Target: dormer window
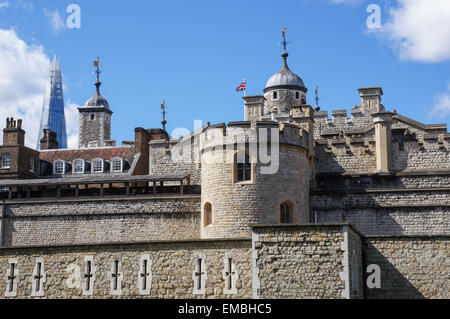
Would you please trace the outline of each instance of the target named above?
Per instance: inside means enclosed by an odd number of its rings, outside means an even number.
[[[92,163],[92,172],[95,173],[103,173],[104,171],[104,160],[102,159],[94,159]]]
[[[56,162],[55,160],[53,167],[53,171],[54,175],[63,175],[65,172],[65,162],[62,160],[57,160]]]
[[[123,159],[121,158],[113,158],[111,164],[111,172],[123,172]]]
[[[85,161],[81,159],[76,159],[73,163],[73,173],[76,174],[81,174],[85,172]]]

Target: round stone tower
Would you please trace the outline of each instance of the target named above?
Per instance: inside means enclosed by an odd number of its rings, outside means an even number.
[[[209,127],[201,134],[201,183],[202,187],[201,198],[202,211],[201,222],[201,238],[235,238],[251,236],[250,224],[309,223],[309,187],[312,174],[311,161],[308,151],[308,141],[301,136],[299,127],[291,124],[282,124],[275,122],[230,122],[228,128],[223,124]]]

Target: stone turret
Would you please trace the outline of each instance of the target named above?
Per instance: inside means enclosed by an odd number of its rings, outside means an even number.
[[[247,237],[251,235],[250,224],[292,223],[297,224],[309,222],[309,187],[312,174],[312,164],[308,154],[308,139],[302,138],[301,129],[297,125],[259,121],[254,123],[248,122],[237,122],[211,126],[201,134],[201,150],[202,156],[201,165],[202,205],[201,234],[202,238],[224,238]]]

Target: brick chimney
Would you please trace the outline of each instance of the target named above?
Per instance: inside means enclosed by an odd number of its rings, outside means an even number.
[[[45,150],[58,149],[57,134],[57,133],[49,129],[44,129],[43,132],[43,136],[41,140],[40,141],[40,148],[41,150]]]
[[[3,136],[3,145],[15,145],[24,146],[25,135],[25,131],[21,128],[22,124],[22,120],[20,119],[16,121],[12,118],[7,118],[6,121],[6,127],[3,131],[4,135]]]

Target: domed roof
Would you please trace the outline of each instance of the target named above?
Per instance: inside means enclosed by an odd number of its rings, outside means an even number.
[[[94,85],[96,85],[97,89],[93,97],[90,98],[85,104],[85,106],[90,107],[104,107],[108,109],[109,109],[109,104],[105,98],[100,94],[99,88],[101,84],[102,83],[98,82]]]
[[[284,51],[282,55],[283,59],[283,65],[280,71],[271,77],[268,81],[264,90],[265,93],[270,90],[279,88],[294,89],[300,90],[306,92],[307,90],[303,81],[300,77],[291,71],[287,65],[287,61],[288,53]]]

